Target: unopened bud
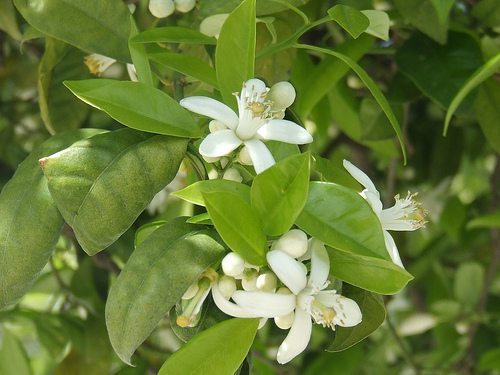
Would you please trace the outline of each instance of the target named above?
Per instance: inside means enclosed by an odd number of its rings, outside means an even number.
[[[242,147],[238,155],[238,162],[243,165],[253,165],[253,162],[250,156],[250,154],[247,147],[245,146],[243,147]]]
[[[174,0],[150,0],[149,5],[149,10],[154,17],[161,18],[165,18],[174,13],[175,9],[175,5],[173,1]]]
[[[291,328],[292,325],[294,321],[295,316],[294,311],[293,311],[289,313],[289,314],[277,317],[274,318],[274,321],[277,327],[285,330]]]
[[[229,276],[224,275],[219,279],[218,286],[220,291],[223,296],[227,299],[231,298],[233,294],[236,290],[236,283],[234,278]]]
[[[209,124],[209,129],[211,133],[218,131],[227,129],[227,126],[223,123],[217,120],[211,120]]]
[[[221,30],[222,26],[227,18],[228,18],[229,14],[215,14],[204,19],[200,24],[200,32],[208,36],[218,38]]]
[[[256,285],[257,289],[264,291],[270,292],[275,290],[277,286],[277,278],[275,274],[271,272],[267,272],[258,276],[256,281]]]
[[[177,11],[184,13],[191,11],[194,7],[196,3],[196,0],[174,0],[175,2],[175,7]]]
[[[296,97],[296,92],[294,88],[290,83],[286,81],[282,81],[277,83],[271,87],[269,92],[266,97],[272,103],[272,107],[273,111],[280,111],[284,110],[290,106],[294,101]]]
[[[298,229],[293,229],[283,235],[273,244],[272,249],[275,250],[281,250],[289,255],[294,258],[298,258],[302,256],[307,252],[308,248],[308,242],[307,235],[302,231]]]
[[[240,173],[236,168],[229,168],[224,172],[223,179],[238,182],[242,182],[243,180],[243,178]]]
[[[230,252],[223,258],[222,263],[222,269],[225,274],[229,276],[236,277],[242,274],[244,270],[244,264],[245,264],[244,260],[241,256],[234,252]]]
[[[246,269],[244,272],[243,276],[241,281],[243,289],[246,291],[253,291],[257,290],[257,286],[256,285],[258,274],[257,270],[253,269]]]

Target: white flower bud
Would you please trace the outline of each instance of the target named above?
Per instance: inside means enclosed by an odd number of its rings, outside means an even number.
[[[215,133],[214,132],[227,129],[227,126],[223,123],[219,121],[215,120],[211,120],[209,124],[209,129],[211,133]]]
[[[184,13],[191,11],[194,7],[196,3],[196,0],[174,0],[175,2],[175,7],[177,11]]]
[[[243,180],[243,178],[240,173],[236,168],[230,168],[226,170],[223,176],[223,179],[238,182],[242,182]]]
[[[182,299],[189,300],[187,299],[191,299],[195,296],[199,289],[198,282],[197,280],[195,283],[191,284],[187,290],[185,292],[182,297]]]
[[[149,5],[149,10],[154,17],[161,18],[165,18],[174,13],[175,9],[175,5],[173,1],[174,0],[150,0]]]
[[[272,102],[272,107],[273,111],[282,111],[291,106],[294,101],[296,97],[296,93],[294,87],[290,83],[286,81],[281,81],[272,86],[266,98]]]
[[[253,165],[253,162],[250,156],[250,154],[246,146],[242,147],[238,155],[238,162],[243,165]]]
[[[274,243],[272,247],[273,250],[281,250],[289,255],[294,258],[298,258],[302,256],[307,252],[308,248],[308,242],[307,235],[302,231],[298,229],[293,229],[283,235],[276,241]]]
[[[201,22],[200,27],[200,32],[208,36],[218,38],[221,30],[222,26],[229,15],[230,14],[216,14],[206,18]]]
[[[288,314],[283,316],[276,317],[275,316],[274,321],[277,327],[284,330],[291,328],[292,325],[294,321],[295,316],[294,311],[293,311]]]
[[[244,269],[244,260],[241,256],[234,252],[230,252],[223,258],[222,263],[222,269],[225,274],[229,276],[236,277],[243,273]]]
[[[219,279],[218,286],[220,291],[223,296],[227,299],[231,298],[231,297],[236,290],[236,283],[234,278],[229,276],[224,275]]]
[[[256,285],[257,289],[264,291],[271,292],[275,290],[277,286],[277,278],[275,274],[271,272],[267,272],[258,276],[256,280]]]
[[[241,280],[242,286],[245,291],[253,291],[257,290],[256,281],[257,283],[258,272],[254,269],[246,269]]]
[[[218,179],[219,175],[218,176],[218,171],[215,169],[211,169],[208,173],[208,177],[210,180],[217,179]],[[217,161],[210,161],[205,159],[205,156],[204,159],[209,163]]]
[[[226,157],[222,157],[221,159],[220,157],[220,162],[221,168],[225,168],[229,162],[229,159]]]

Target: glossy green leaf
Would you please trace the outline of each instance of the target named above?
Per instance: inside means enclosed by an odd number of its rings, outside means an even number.
[[[32,373],[28,357],[22,345],[14,335],[7,330],[0,327],[0,374],[31,375]]]
[[[193,216],[186,220],[187,223],[198,224],[209,225],[213,225],[213,224],[208,213],[206,212],[201,214]]]
[[[467,225],[467,229],[486,228],[500,228],[500,211],[490,214],[488,214],[477,217],[471,220]]]
[[[379,219],[367,202],[355,191],[333,183],[319,182],[310,182],[309,196],[303,211],[296,221],[297,225],[312,236],[337,249],[356,254],[390,260],[386,247]]]
[[[81,246],[88,254],[92,255],[104,249],[118,239],[132,224],[149,203],[156,193],[166,186],[175,176],[185,153],[187,141],[183,139],[142,133],[128,128],[96,136],[84,141],[75,143],[71,147],[39,161],[48,180],[50,192],[66,222],[72,227]]]
[[[310,165],[309,161],[310,157],[310,153],[304,153],[284,159],[255,177],[251,189],[251,202],[261,220],[264,231],[267,235],[276,236],[280,235],[289,230],[302,210],[307,200],[309,183]]]
[[[306,49],[326,54],[336,57],[352,69],[366,86],[382,109],[389,121],[395,132],[401,147],[404,164],[406,164],[406,150],[402,134],[399,123],[396,118],[388,101],[378,86],[363,68],[352,59],[344,54],[323,48],[310,45],[299,44],[294,47]]]
[[[483,63],[480,49],[475,39],[468,34],[459,32],[450,32],[447,44],[443,46],[420,34],[416,34],[405,43],[396,53],[396,61],[401,71],[410,78],[417,87],[427,96],[445,108],[449,106],[454,96],[471,76]]]
[[[399,292],[413,279],[412,275],[402,268],[396,265],[391,261],[378,258],[362,256],[331,248],[327,248],[330,256],[330,274],[339,279],[363,289],[380,294],[391,295]]]
[[[66,42],[86,51],[100,54],[124,61],[130,61],[128,46],[128,40],[130,32],[130,24],[129,20],[130,12],[127,6],[121,0],[42,0],[36,1],[14,0],[15,6],[30,25],[48,35]]]
[[[176,26],[169,26],[167,27],[159,27],[143,31],[139,34],[133,37],[131,41],[134,43],[178,43],[191,44],[216,45],[216,39],[205,35],[194,29]]]
[[[157,89],[138,82],[118,81],[107,79],[93,79],[80,81],[66,81],[65,85],[78,97],[85,102],[105,112],[118,121],[131,128],[148,132],[181,137],[199,137],[201,134],[198,126],[191,115],[167,94]]]
[[[307,69],[307,73],[303,75],[308,78],[304,81],[304,86],[300,88],[301,95],[298,96],[295,104],[295,108],[300,116],[304,119],[318,103],[349,71],[349,66],[337,58],[332,56],[326,56],[315,68]],[[336,51],[349,57],[354,61],[358,61],[365,54],[369,51],[373,43],[374,39],[367,35],[363,35],[355,40],[348,40],[336,47]]]
[[[53,38],[47,37],[45,44],[45,50],[38,69],[38,87],[40,114],[48,131],[53,134],[59,132],[78,128],[84,120],[88,113],[89,109],[86,105],[72,95],[63,84],[63,81],[70,79],[84,79],[90,76],[89,71],[83,63],[84,54],[81,51]]]
[[[134,246],[138,246],[140,244],[147,238],[155,231],[167,223],[167,221],[163,220],[159,220],[149,223],[145,224],[138,228],[135,233],[134,242]]]
[[[106,321],[111,342],[115,351],[124,362],[129,363],[132,355],[135,350],[151,333],[158,323],[168,312],[182,296],[189,286],[199,278],[204,270],[221,258],[225,251],[224,247],[210,237],[207,231],[203,227],[185,224],[183,218],[179,218],[174,221],[161,227],[155,231],[135,249],[110,291],[106,306]]]
[[[191,203],[202,206],[205,206],[203,195],[204,193],[215,192],[219,191],[232,193],[237,195],[246,202],[250,204],[250,187],[244,184],[233,181],[221,179],[216,179],[212,180],[204,180],[196,182],[188,186],[181,190],[171,193],[173,195]]]
[[[437,13],[439,21],[441,24],[445,24],[448,20],[449,14],[455,2],[455,0],[430,0],[431,3],[435,9]]]
[[[196,336],[176,352],[164,363],[157,375],[209,375],[234,374],[246,356],[252,344],[257,331],[258,323],[258,319],[229,319],[212,327]]]
[[[203,18],[211,15],[223,13],[229,13],[233,10],[240,4],[242,0],[209,0],[200,2],[200,14]],[[256,0],[256,12],[259,16],[277,13],[289,9],[286,4],[286,3],[296,7],[299,7],[309,2],[311,0],[287,0],[282,2],[266,0]]]
[[[154,53],[149,55],[151,60],[161,65],[179,72],[185,75],[190,76],[217,88],[218,84],[215,71],[209,64],[198,58],[184,54],[173,53],[169,52],[164,52],[160,53]]]
[[[369,27],[370,23],[369,18],[360,11],[352,7],[345,5],[338,4],[328,10],[328,13],[332,20],[336,22],[354,38],[358,37]]]
[[[495,56],[489,60],[476,71],[474,73],[460,89],[451,102],[446,115],[443,133],[444,137],[446,135],[449,124],[454,113],[456,111],[460,104],[470,92],[488,78],[498,71],[500,66],[500,53]]]
[[[373,98],[366,98],[361,101],[360,112],[359,114],[362,131],[361,139],[368,141],[378,141],[392,138],[394,133],[388,120],[381,108]],[[395,115],[399,122],[403,122],[404,114],[403,104],[391,104],[391,107]]]
[[[13,39],[19,40],[23,37],[19,29],[16,18],[16,13],[13,4],[11,0],[0,0],[0,29],[8,33]]]
[[[447,40],[448,26],[447,22],[441,22],[443,18],[443,13],[437,10],[434,3],[434,0],[395,0],[396,9],[402,14],[403,18],[419,30],[440,44],[444,44]]]
[[[229,16],[226,20],[223,25],[218,39],[215,58],[215,63],[218,81],[223,100],[228,105],[236,110],[236,102],[233,95],[234,92],[240,92],[243,83],[254,76],[255,50],[256,39],[255,12],[255,0],[244,0]]]
[[[362,312],[362,322],[354,327],[336,327],[336,334],[333,342],[326,350],[335,352],[347,349],[366,338],[371,334],[384,322],[386,314],[384,302],[381,296],[375,294],[349,285],[344,284],[342,291],[343,295],[356,301]]]
[[[306,364],[306,368],[302,375],[338,375],[355,374],[358,369],[364,364],[365,354],[361,344],[360,346],[356,346],[347,351],[341,352],[325,352],[317,356],[308,363]],[[274,375],[273,371],[268,375]]]
[[[139,31],[135,23],[133,16],[130,16],[130,30],[131,30],[128,44],[132,61],[136,71],[139,82],[143,83],[151,87],[154,87],[153,78],[146,51],[145,47],[141,44],[138,44],[131,42],[131,39],[139,33]]]
[[[500,117],[500,83],[496,80],[492,78],[487,81],[480,87],[478,95],[475,102],[475,111],[478,122],[485,137],[488,142],[496,151],[500,153],[500,128],[498,125],[498,120]]]
[[[38,164],[39,159],[65,148],[79,140],[96,134],[103,131],[92,129],[86,129],[57,135],[51,138],[30,154],[28,158],[20,164],[16,172],[0,193],[0,210],[2,218],[0,222],[0,309],[14,302],[28,291],[33,282],[46,264],[59,237],[60,231],[64,222],[48,190],[47,183]]]
[[[202,193],[210,217],[220,235],[226,244],[235,252],[239,254],[250,263],[259,266],[265,264],[265,254],[267,250],[266,243],[266,237],[262,228],[261,220],[253,208],[243,199],[239,196],[233,193],[221,191],[207,192]]]
[[[474,309],[480,298],[484,280],[484,268],[479,263],[471,262],[466,263],[462,263],[458,268],[455,274],[454,285],[454,295],[464,308],[471,310]]]
[[[369,25],[364,32],[386,41],[389,39],[389,35],[390,21],[388,14],[386,12],[378,10],[364,10],[360,12],[365,15],[369,20]]]

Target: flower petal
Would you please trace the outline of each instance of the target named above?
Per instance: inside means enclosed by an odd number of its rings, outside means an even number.
[[[305,350],[310,340],[312,328],[312,323],[310,315],[301,308],[295,310],[295,318],[291,328],[287,336],[278,349],[277,358],[278,363],[283,364],[287,363]]]
[[[229,315],[234,317],[245,318],[256,318],[261,317],[254,313],[248,311],[240,306],[225,299],[221,293],[216,283],[214,283],[212,287],[212,296],[215,303],[218,308],[223,312]]]
[[[264,143],[257,139],[252,139],[244,142],[245,146],[246,146],[253,164],[255,170],[257,174],[262,172],[270,167],[275,164],[274,158],[269,150]]]
[[[266,123],[258,129],[257,134],[262,138],[268,140],[274,140],[292,144],[305,144],[310,143],[314,140],[307,130],[295,123],[287,120],[282,120],[274,119]]]
[[[237,304],[247,311],[257,314],[259,317],[272,318],[288,314],[294,310],[296,306],[296,296],[292,294],[280,294],[268,292],[256,291],[240,291],[242,290],[233,292],[232,298]]]
[[[343,159],[343,165],[345,169],[349,172],[354,179],[355,179],[362,185],[371,192],[376,193],[374,192],[379,193],[375,186],[371,180],[363,171],[358,168],[353,164],[347,160]]]
[[[282,251],[278,250],[274,250],[267,253],[267,260],[270,267],[287,288],[288,288],[296,295],[306,287],[307,283],[306,270],[303,264],[297,261]]]
[[[222,130],[209,134],[205,137],[200,145],[199,150],[200,154],[206,157],[219,157],[224,156],[229,154],[233,151],[241,144],[241,140],[237,137],[231,129]]]
[[[329,270],[330,266],[328,253],[323,243],[318,240],[313,238],[310,245],[311,247],[311,270],[309,278],[309,285],[320,289],[324,289],[329,274]]]
[[[201,96],[193,96],[191,97],[185,98],[180,101],[180,105],[192,112],[217,120],[228,126],[231,129],[235,130],[238,125],[239,120],[237,114],[228,106],[212,98]]]
[[[383,232],[384,234],[384,238],[386,247],[393,262],[397,265],[403,268],[404,268],[396,245],[394,240],[391,235],[388,231],[384,230]]]
[[[337,314],[333,320],[335,325],[339,325],[343,327],[352,327],[358,325],[362,320],[362,314],[360,309],[357,303],[353,300],[343,296],[339,295],[334,295],[335,303],[334,301],[333,307],[336,313]]]

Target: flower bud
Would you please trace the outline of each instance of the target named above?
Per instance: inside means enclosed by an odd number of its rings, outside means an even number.
[[[253,165],[253,162],[250,156],[250,154],[246,146],[242,147],[238,155],[238,162],[243,165]]]
[[[253,269],[246,269],[243,274],[242,281],[241,279],[242,286],[245,291],[253,291],[257,290],[256,282],[257,280],[258,274],[257,270]]]
[[[258,276],[256,280],[256,285],[257,289],[268,292],[271,292],[275,290],[277,286],[277,278],[275,274],[271,272],[267,272]]]
[[[230,168],[226,170],[223,175],[223,179],[238,182],[242,182],[243,180],[243,178],[240,173],[236,168]]]
[[[223,275],[225,276],[220,277],[218,284],[219,289],[222,295],[227,299],[231,298],[231,297],[236,290],[236,283],[234,278],[229,276]]]
[[[214,132],[227,129],[227,126],[223,123],[217,120],[211,120],[209,123],[209,129],[211,133],[215,133]]]
[[[208,36],[218,38],[221,30],[222,26],[229,15],[230,14],[215,14],[204,19],[200,24],[200,32]]]
[[[307,235],[302,231],[297,229],[293,229],[283,235],[273,244],[272,249],[275,250],[281,250],[289,255],[294,258],[298,258],[302,256],[307,252],[308,248],[308,242]]]
[[[289,313],[289,314],[277,317],[274,318],[274,321],[277,327],[284,330],[291,328],[292,325],[294,321],[295,316],[294,311],[293,311]]]
[[[196,4],[196,0],[174,0],[175,2],[175,7],[177,11],[184,13],[188,12],[192,10]]]
[[[244,270],[244,264],[245,264],[244,260],[241,256],[234,252],[230,252],[223,258],[222,263],[222,269],[225,274],[229,276],[236,277],[242,274]]]
[[[175,5],[173,1],[174,0],[150,0],[149,5],[149,10],[154,17],[161,18],[165,18],[174,13],[175,9]]]
[[[291,106],[294,101],[296,97],[296,93],[294,87],[290,83],[286,81],[281,81],[272,86],[269,92],[266,97],[270,101],[272,102],[272,107],[273,111],[282,111]]]

